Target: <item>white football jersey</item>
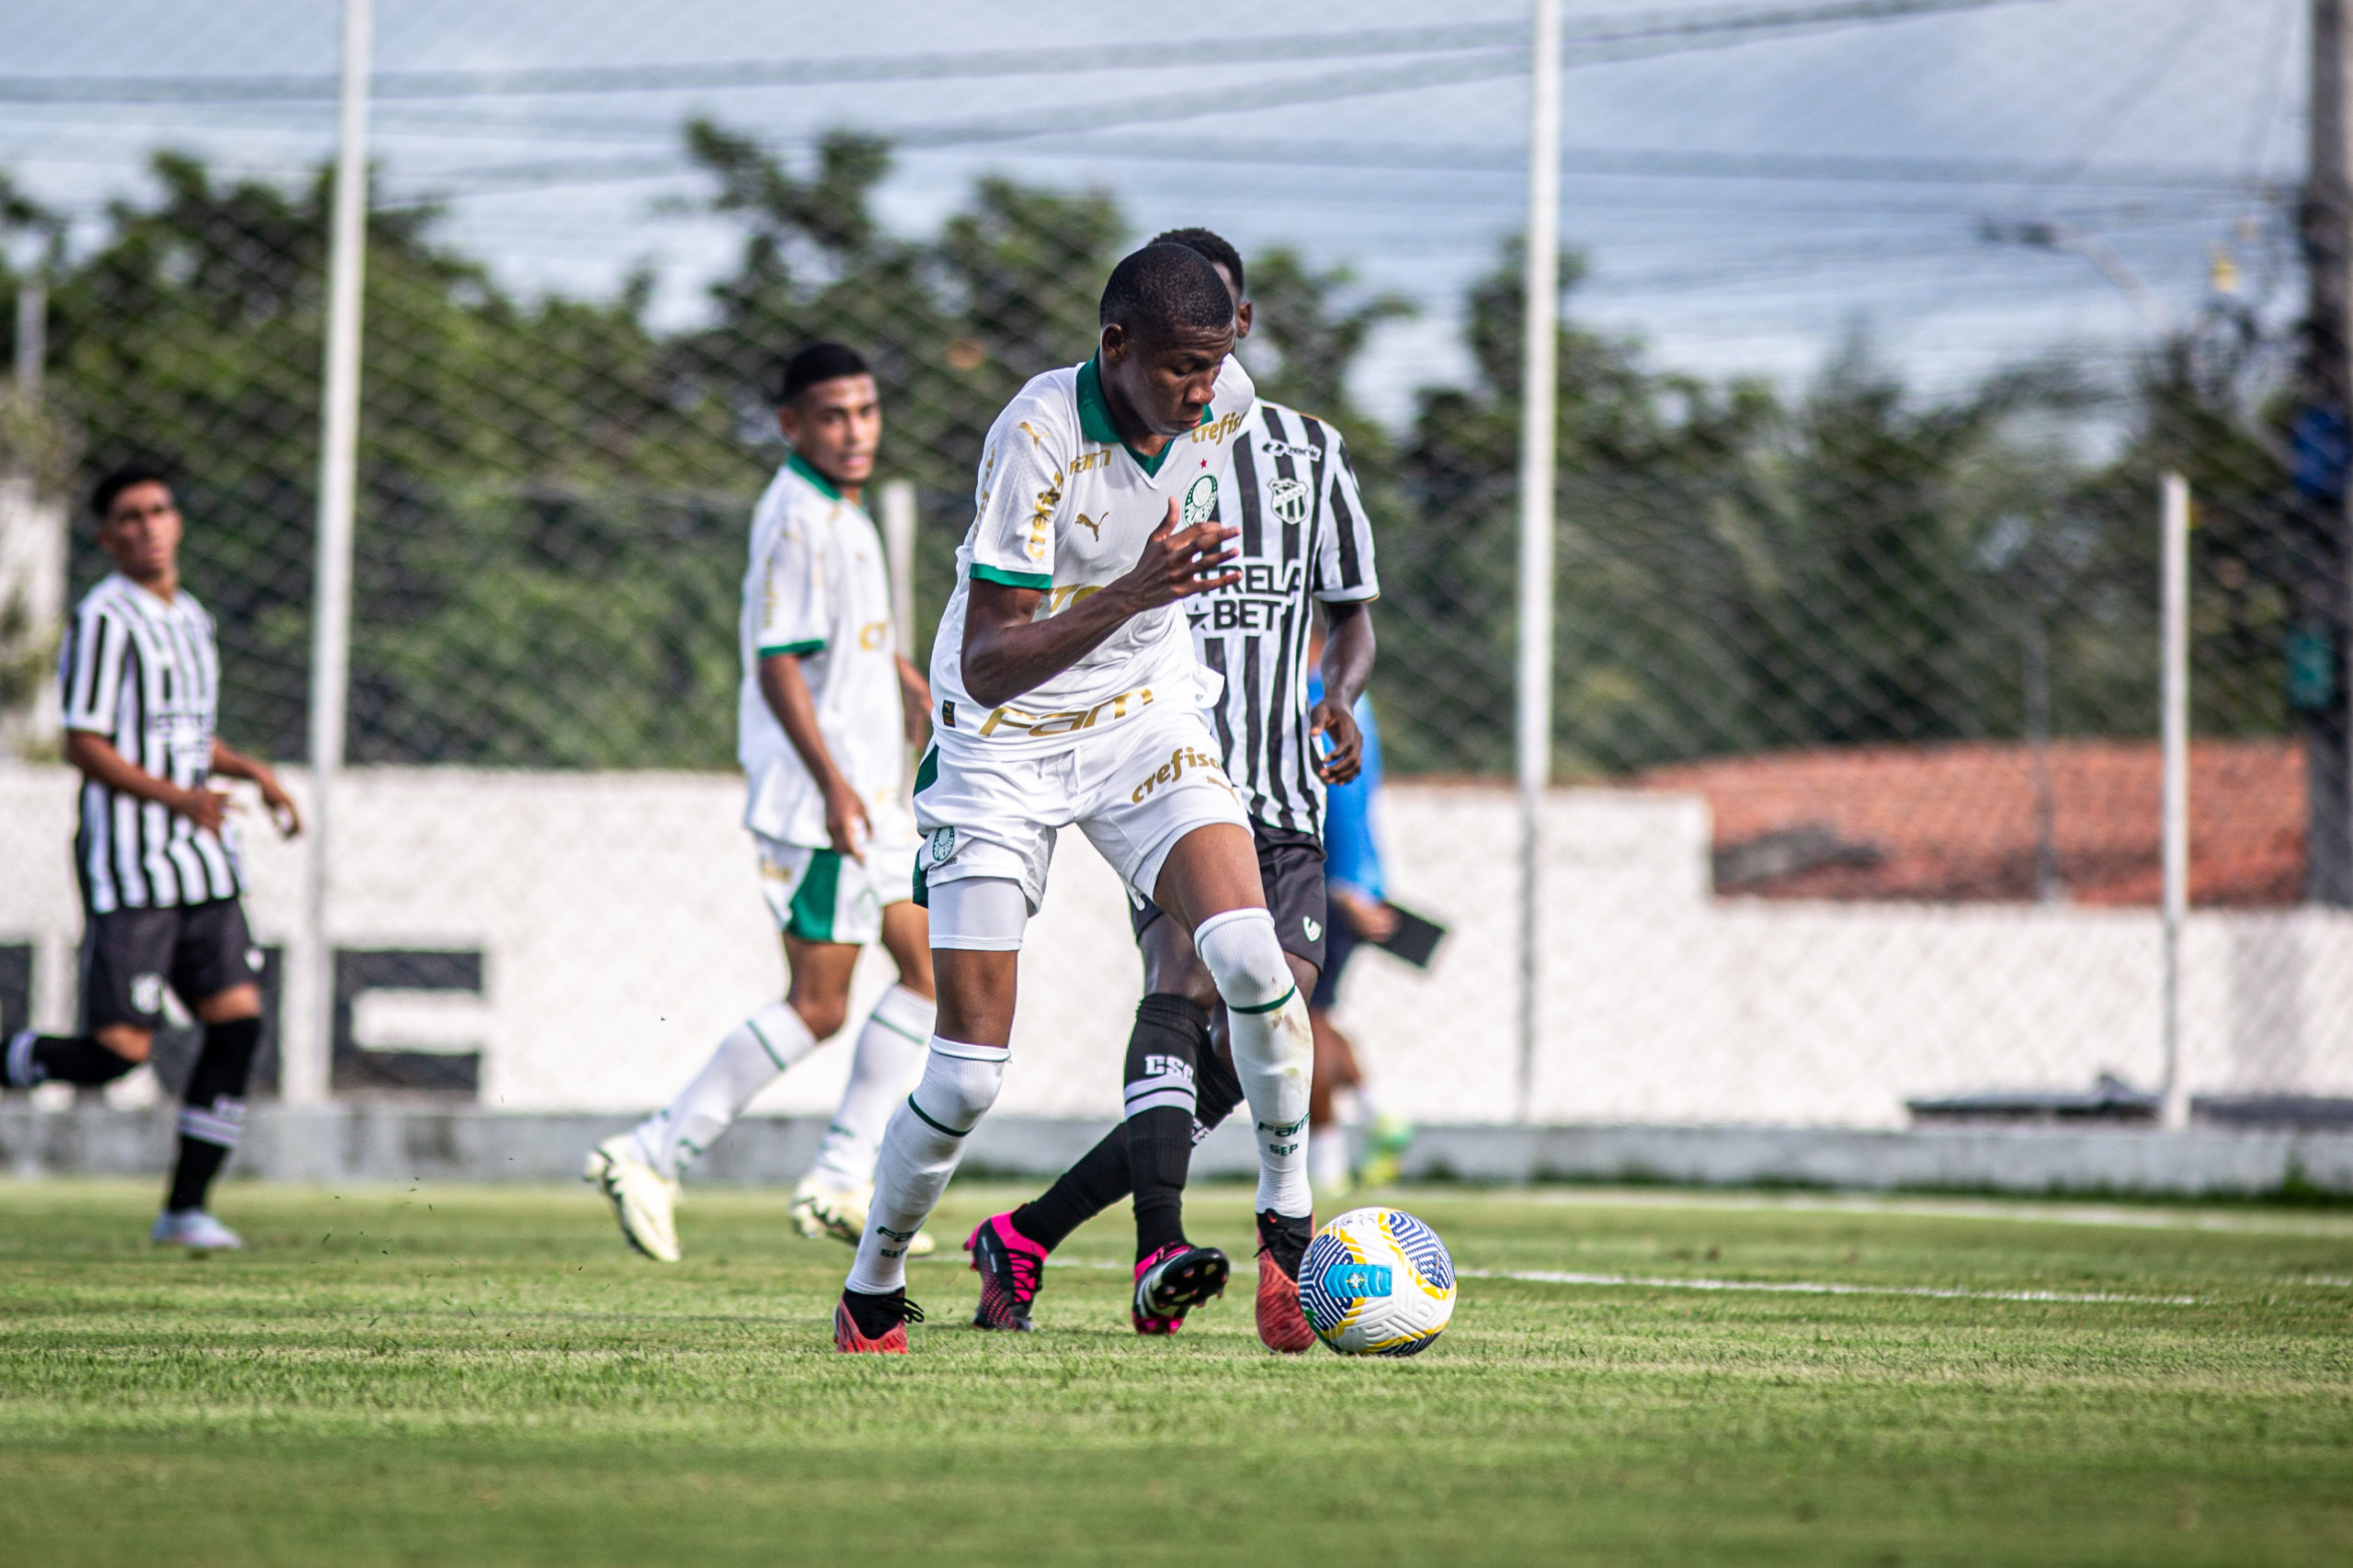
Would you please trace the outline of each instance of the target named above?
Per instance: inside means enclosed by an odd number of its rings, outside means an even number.
[[[1122,441],[1110,417],[1095,361],[1035,377],[999,415],[986,438],[976,487],[976,517],[957,553],[957,583],[935,640],[931,671],[936,733],[942,747],[976,744],[1055,750],[1159,703],[1201,706],[1210,676],[1198,665],[1182,601],[1136,616],[1070,668],[1002,706],[983,708],[967,696],[960,669],[970,583],[974,579],[1040,590],[1037,619],[1058,613],[1131,570],[1173,498],[1178,502],[1180,528],[1219,517],[1219,493],[1236,437],[1255,402],[1255,389],[1237,361],[1229,356],[1216,377],[1211,402],[1195,430],[1172,439],[1153,460],[1141,458]]]
[[[888,574],[879,534],[868,515],[796,453],[779,472],[755,509],[740,630],[739,760],[749,782],[744,825],[767,838],[821,848],[828,844],[823,794],[760,692],[756,670],[761,658],[779,653],[799,653],[825,746],[878,824],[904,813],[905,744]]]

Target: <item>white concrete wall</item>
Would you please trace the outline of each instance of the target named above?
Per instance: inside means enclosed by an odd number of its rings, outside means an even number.
[[[2052,908],[1799,904],[1714,900],[1709,892],[1707,809],[1695,798],[1563,790],[1549,804],[1544,940],[1551,971],[1532,1110],[1540,1120],[1901,1125],[1904,1096],[2006,1086],[2083,1089],[2101,1069],[2149,1086],[2157,1074],[2157,929],[2153,913]],[[484,1049],[482,1104],[516,1110],[629,1110],[664,1097],[725,1029],[780,986],[782,966],[736,820],[741,787],[733,778],[654,774],[566,775],[383,768],[349,775],[332,932],[338,947],[480,948],[486,957],[483,1001],[377,993],[358,1011],[363,1045]],[[1427,1121],[1503,1121],[1515,1116],[1516,820],[1504,791],[1399,785],[1384,803],[1394,897],[1453,927],[1427,976],[1373,951],[1357,960],[1341,1010],[1388,1107]],[[2187,1074],[2189,1088],[2353,1094],[2353,915],[2300,911],[2193,916],[2187,951]],[[1116,1114],[1120,1052],[1139,982],[1120,893],[1103,865],[1073,835],[1023,959],[1023,1005],[1003,1110],[1039,1117]],[[73,778],[62,768],[0,767],[0,941],[37,943],[36,1016],[48,1028],[70,1022],[78,918],[69,857]],[[261,940],[297,945],[302,860],[248,815],[249,908]],[[847,1054],[832,1049],[791,1074],[757,1108],[817,1113],[831,1108]],[[872,953],[859,973],[859,1006],[888,982],[888,960]],[[143,1074],[111,1093],[127,1103],[142,1097]]]

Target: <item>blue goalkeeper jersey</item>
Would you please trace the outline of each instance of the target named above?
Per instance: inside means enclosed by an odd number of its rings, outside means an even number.
[[[1362,767],[1357,778],[1345,785],[1327,786],[1324,828],[1325,881],[1342,884],[1378,901],[1386,897],[1381,853],[1371,817],[1371,803],[1382,779],[1381,751],[1377,723],[1368,697],[1360,696],[1350,711],[1363,736]],[[1311,706],[1323,699],[1320,672],[1310,672],[1309,700]]]

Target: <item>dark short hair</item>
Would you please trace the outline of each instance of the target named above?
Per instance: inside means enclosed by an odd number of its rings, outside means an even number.
[[[794,403],[808,388],[821,382],[846,377],[872,374],[868,362],[857,350],[835,341],[813,343],[797,350],[785,364],[780,379],[778,402],[779,407]]]
[[[1243,261],[1235,248],[1221,235],[1199,226],[1169,230],[1154,237],[1153,244],[1173,244],[1191,249],[1216,266],[1223,267],[1231,277],[1235,293],[1244,297],[1247,295],[1246,278]]]
[[[144,483],[160,483],[170,489],[172,483],[170,476],[159,468],[148,464],[132,463],[117,466],[100,478],[91,493],[90,506],[93,515],[102,522],[108,517],[116,500],[125,490]]]
[[[1115,267],[1101,296],[1099,321],[1104,326],[1116,323],[1137,335],[1158,337],[1182,330],[1216,331],[1229,326],[1234,319],[1234,300],[1209,260],[1201,253],[1184,244],[1154,243],[1126,256]]]

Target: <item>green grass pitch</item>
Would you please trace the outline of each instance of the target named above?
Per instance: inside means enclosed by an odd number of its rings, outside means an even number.
[[[1414,1361],[1269,1357],[1251,1331],[1245,1192],[1198,1193],[1194,1233],[1237,1254],[1236,1289],[1171,1341],[1139,1341],[1125,1325],[1124,1213],[1082,1231],[1050,1274],[1032,1337],[965,1330],[975,1288],[953,1245],[972,1221],[1018,1194],[961,1184],[934,1224],[945,1256],[913,1267],[912,1292],[931,1312],[907,1359],[835,1356],[826,1328],[847,1251],[791,1234],[782,1194],[695,1191],[681,1216],[688,1262],[665,1269],[624,1254],[599,1199],[582,1189],[225,1187],[221,1210],[254,1244],[246,1255],[200,1259],[147,1248],[150,1186],[75,1181],[0,1186],[0,1559],[52,1568],[79,1563],[1041,1563],[1220,1561],[1279,1563],[2343,1563],[2353,1560],[2353,1215],[2330,1210],[2115,1208],[1431,1187],[1388,1196],[1434,1224],[1469,1271],[1449,1334]],[[1842,1291],[1688,1289],[1698,1280],[1864,1287]],[[1511,1278],[1510,1273],[1613,1276],[1633,1284]]]

